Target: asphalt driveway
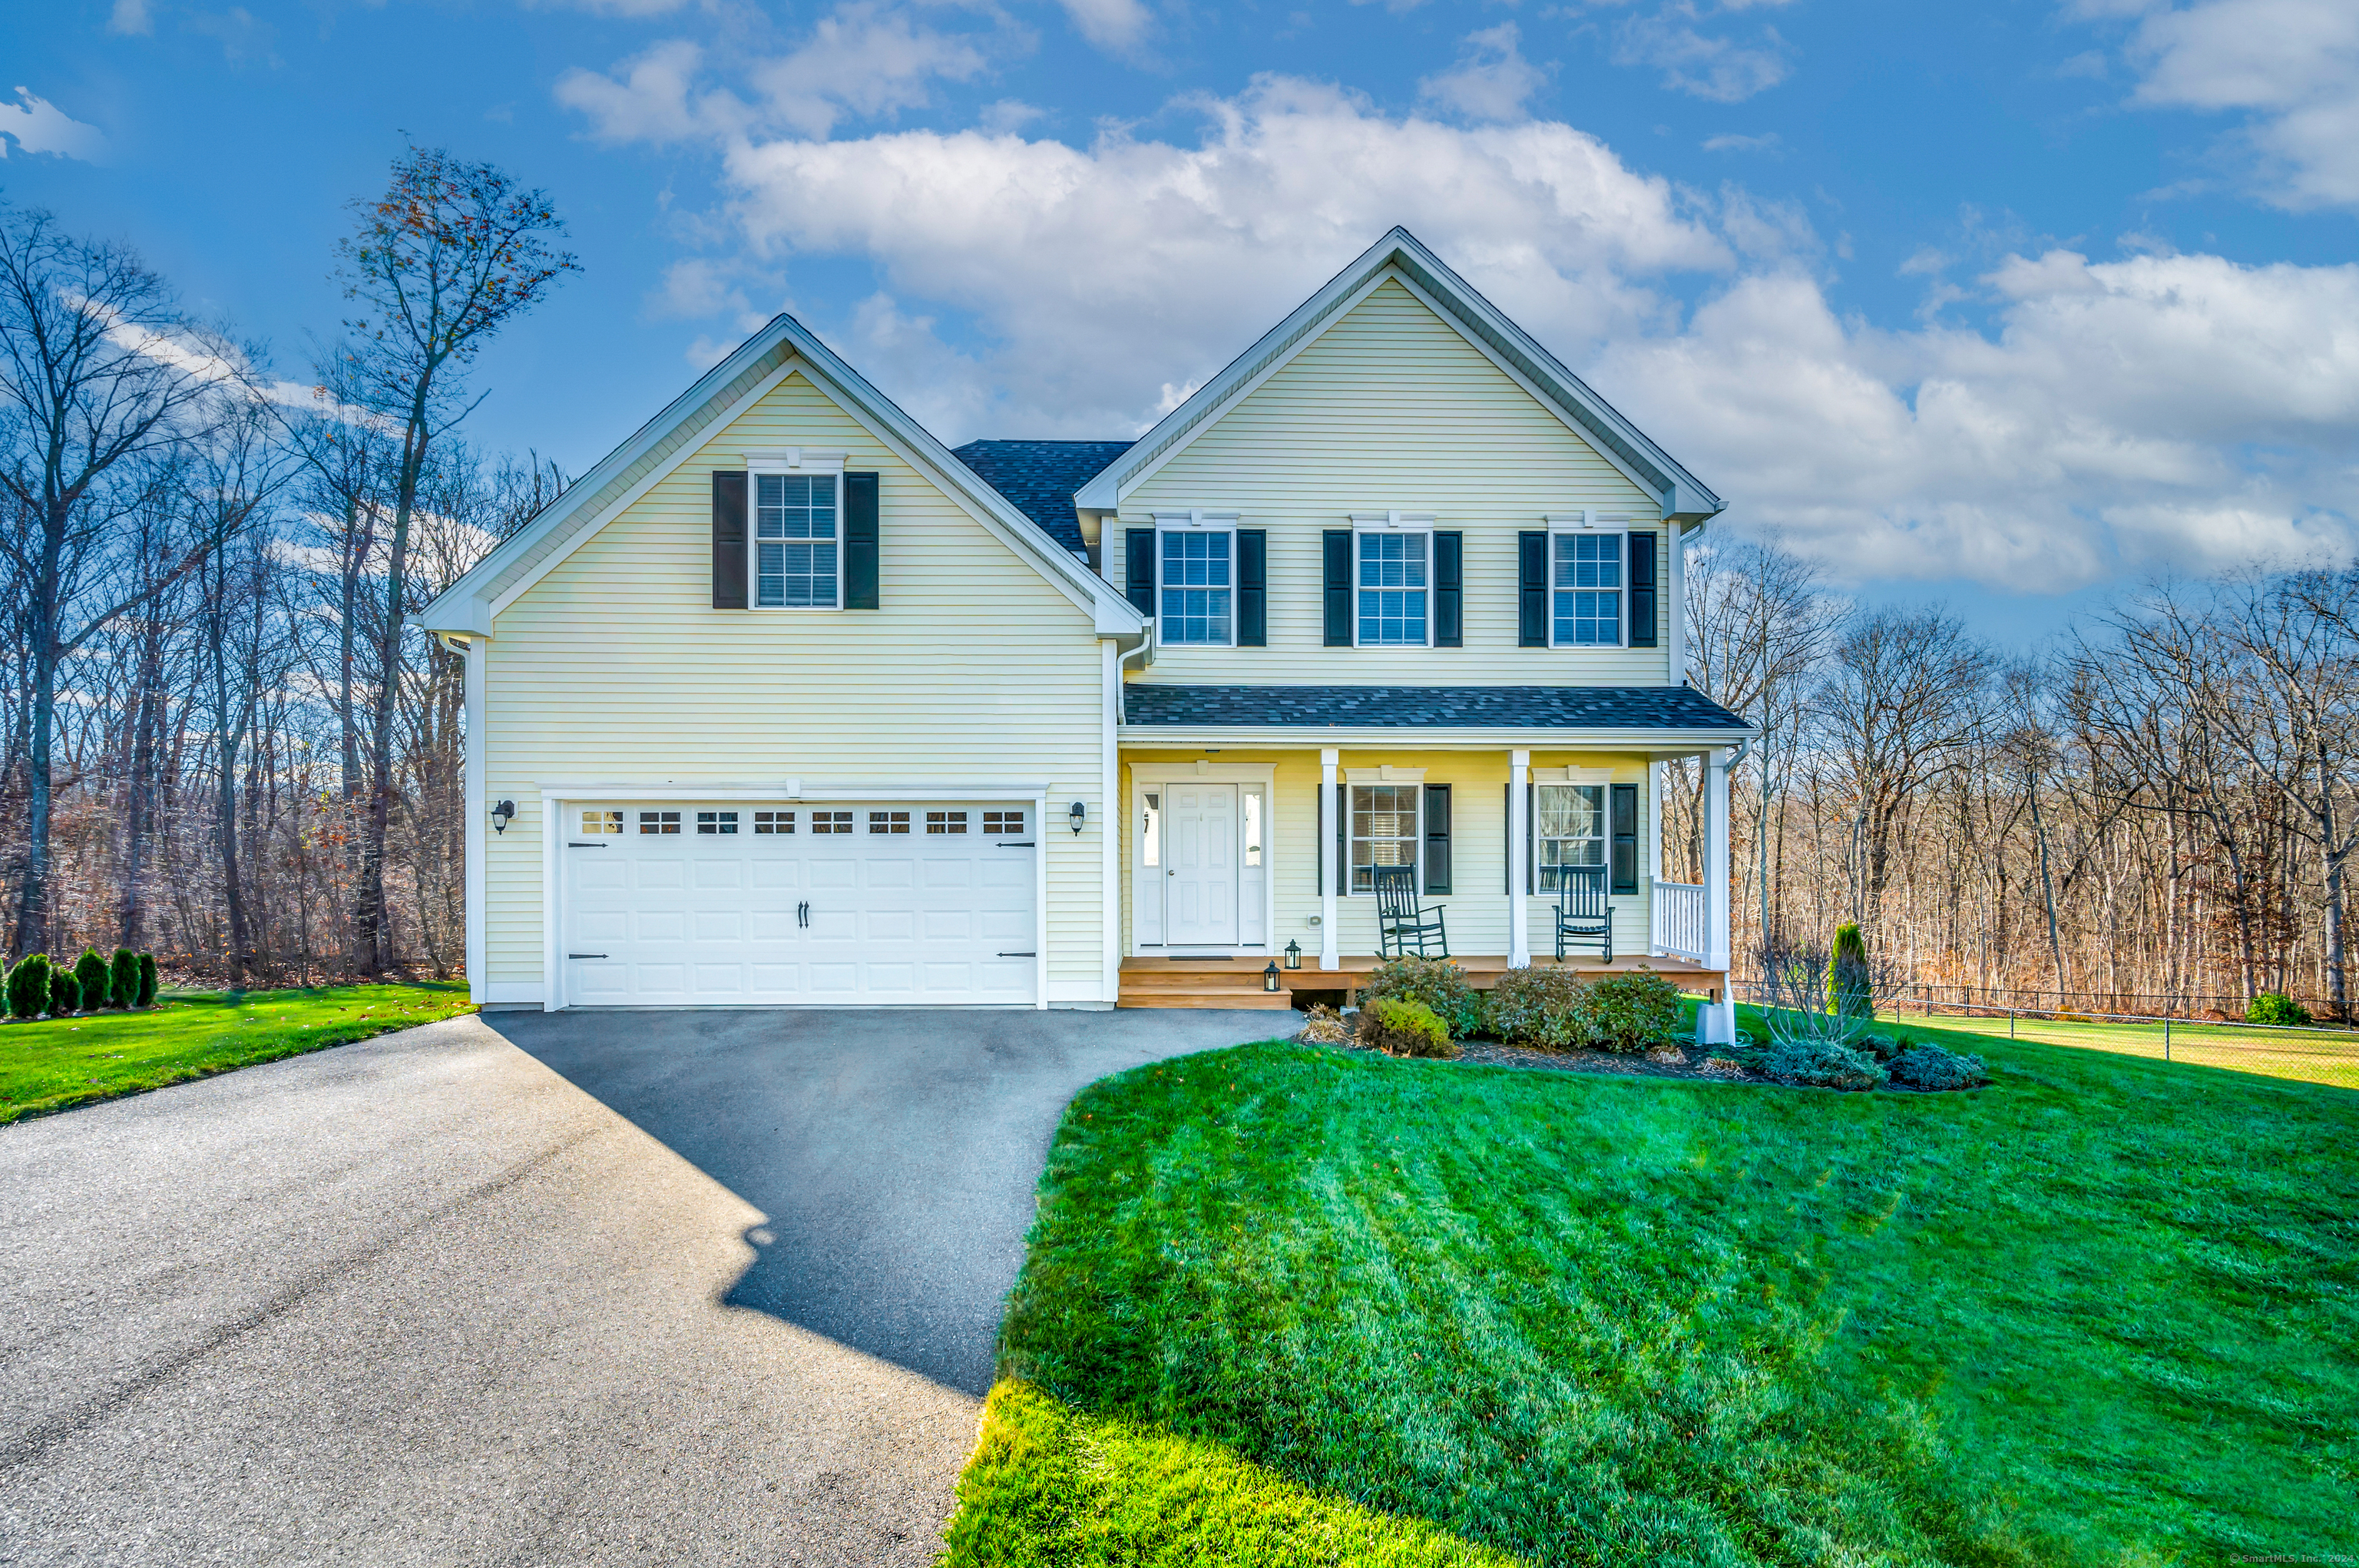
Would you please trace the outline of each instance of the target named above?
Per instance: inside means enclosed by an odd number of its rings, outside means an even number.
[[[1016,1269],[1046,1144],[1066,1100],[1090,1080],[1144,1062],[1271,1034],[1284,1015],[1169,1011],[1103,1014],[868,1012],[498,1015],[448,1023],[0,1129],[0,1563],[930,1563],[976,1424],[1002,1299]]]

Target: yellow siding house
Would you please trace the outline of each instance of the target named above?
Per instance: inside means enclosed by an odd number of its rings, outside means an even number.
[[[469,660],[469,975],[488,1007],[1284,1005],[1296,993],[1343,994],[1386,952],[1450,953],[1483,979],[1523,962],[1668,970],[1714,998],[1706,1030],[1727,1032],[1726,765],[1753,732],[1682,681],[1680,546],[1722,508],[1718,498],[1404,231],[1397,229],[1136,441],[984,441],[950,452],[788,316],[767,325],[429,607],[425,622]],[[1657,779],[1664,759],[1707,760],[1708,874],[1701,887],[1660,878]]]

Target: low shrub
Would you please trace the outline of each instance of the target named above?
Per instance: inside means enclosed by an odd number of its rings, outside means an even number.
[[[2301,1026],[2312,1022],[2310,1013],[2289,997],[2280,993],[2267,992],[2256,996],[2247,1007],[2245,1021],[2251,1024],[2272,1026]]]
[[[81,986],[73,970],[54,966],[50,972],[49,1010],[53,1016],[65,1017],[81,1009]]]
[[[52,964],[45,953],[35,953],[27,956],[9,971],[6,985],[7,1009],[15,1018],[27,1019],[36,1018],[48,1008]]]
[[[109,968],[108,998],[110,1005],[115,1008],[127,1009],[138,1006],[139,967],[136,954],[127,948],[118,947],[114,952]]]
[[[1860,1036],[1856,1048],[1866,1051],[1881,1062],[1891,1062],[1908,1049],[1904,1041],[1891,1036],[1874,1033]]]
[[[1867,1052],[1832,1041],[1796,1041],[1775,1045],[1762,1054],[1756,1067],[1765,1075],[1783,1083],[1852,1091],[1874,1089],[1886,1081],[1886,1071]]]
[[[1920,1042],[1893,1058],[1887,1070],[1893,1081],[1920,1089],[1932,1090],[1963,1089],[1988,1082],[1985,1065],[1981,1056],[1955,1052],[1930,1042]]]
[[[1587,986],[1584,1006],[1588,1035],[1592,1043],[1616,1053],[1637,1053],[1673,1042],[1680,1019],[1680,996],[1670,981],[1647,970],[1606,975]]]
[[[1507,970],[1499,978],[1489,997],[1489,1027],[1502,1040],[1532,1049],[1559,1052],[1586,1043],[1589,1035],[1588,990],[1572,970],[1560,966],[1524,966]]]
[[[108,962],[93,949],[87,949],[75,963],[74,969],[82,1008],[91,1011],[101,1010],[108,1006],[110,972]]]
[[[139,975],[137,995],[137,1006],[143,1009],[156,1005],[158,990],[158,978],[156,962],[152,953],[141,953],[137,958]]]
[[[1480,1033],[1484,1022],[1482,999],[1456,964],[1448,960],[1405,956],[1382,962],[1358,989],[1363,1006],[1375,997],[1419,1002],[1440,1018],[1452,1039]]]
[[[1313,1005],[1307,1009],[1305,1023],[1295,1038],[1306,1043],[1342,1043],[1351,1040],[1351,1029],[1335,1008],[1322,1005]]]
[[[1364,1004],[1359,1013],[1358,1036],[1360,1043],[1396,1057],[1452,1058],[1459,1053],[1445,1023],[1433,1008],[1420,1001],[1380,996]]]

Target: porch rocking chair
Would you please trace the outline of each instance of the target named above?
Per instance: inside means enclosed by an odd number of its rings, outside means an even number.
[[[1378,905],[1380,957],[1405,956],[1413,950],[1419,957],[1449,957],[1442,909],[1419,907],[1415,866],[1374,866],[1373,871]]]
[[[1560,962],[1565,960],[1569,945],[1598,944],[1604,963],[1613,962],[1613,924],[1607,892],[1607,872],[1603,866],[1584,867],[1566,866],[1558,869],[1560,883],[1557,913],[1556,953]]]

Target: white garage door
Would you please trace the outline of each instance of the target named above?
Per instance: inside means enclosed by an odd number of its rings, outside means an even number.
[[[564,807],[562,958],[570,1004],[601,1006],[1032,1004],[1037,999],[1035,814],[1029,806],[979,803],[787,804],[603,803]]]

